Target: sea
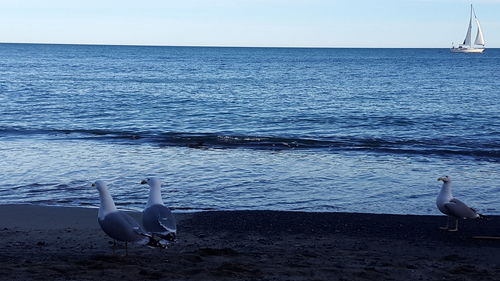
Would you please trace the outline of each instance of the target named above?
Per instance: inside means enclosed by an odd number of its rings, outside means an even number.
[[[435,200],[442,183],[436,179],[447,174],[452,178],[454,196],[486,214],[500,215],[500,49],[486,49],[483,54],[457,54],[445,49],[278,48],[183,47],[23,44],[0,44],[0,204],[26,204],[95,207],[99,206],[98,192],[90,184],[104,179],[119,209],[142,210],[147,200],[148,187],[140,184],[142,179],[156,175],[163,181],[162,194],[164,202],[176,212],[190,212],[212,210],[273,210],[319,212],[342,212],[437,215]]]

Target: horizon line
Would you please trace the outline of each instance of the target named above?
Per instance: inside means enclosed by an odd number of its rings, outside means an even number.
[[[294,49],[448,49],[451,47],[361,47],[351,46],[347,47],[321,46],[249,46],[227,45],[172,45],[150,44],[118,44],[96,43],[58,43],[36,42],[0,42],[0,44],[41,45],[57,45],[90,46],[107,46],[140,47],[168,47],[205,48],[276,48],[287,49],[285,48]],[[496,49],[496,47],[490,47],[486,49]]]

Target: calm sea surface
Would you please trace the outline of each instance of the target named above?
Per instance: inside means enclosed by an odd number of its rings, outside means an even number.
[[[500,214],[500,49],[487,49],[484,54],[452,54],[446,49],[323,49],[158,47],[0,44],[0,203],[28,203],[73,206],[98,206],[98,193],[90,184],[97,179],[105,180],[116,202],[121,208],[142,209],[149,191],[138,183],[147,176],[158,176],[164,180],[163,197],[167,205],[181,211],[254,209],[422,214],[437,214],[435,199],[440,187],[437,177],[448,175],[454,180],[454,193],[459,198],[487,214]]]

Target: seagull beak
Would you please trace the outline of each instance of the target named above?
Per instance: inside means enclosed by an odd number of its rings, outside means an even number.
[[[441,177],[436,180],[438,181],[444,181],[444,179],[445,178]]]
[[[143,180],[139,183],[142,184],[147,184],[147,181],[145,180]]]

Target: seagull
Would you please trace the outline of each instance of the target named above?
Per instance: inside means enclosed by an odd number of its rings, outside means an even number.
[[[437,198],[436,203],[439,210],[444,214],[448,216],[447,221],[447,225],[439,228],[450,231],[458,231],[458,219],[461,218],[465,219],[486,218],[481,214],[480,214],[474,209],[467,206],[466,204],[459,200],[454,198],[451,192],[451,178],[448,176],[444,176],[437,179],[439,181],[444,181],[440,192]],[[449,227],[449,221],[452,216],[455,220],[455,227],[451,229]]]
[[[123,242],[125,242],[125,256],[128,256],[128,242],[133,242],[138,244],[151,246],[154,247],[164,247],[150,235],[146,233],[138,223],[130,216],[124,212],[118,211],[104,181],[98,180],[92,186],[98,190],[100,199],[100,205],[98,213],[98,222],[104,232],[113,239],[113,255],[115,254],[116,240]]]
[[[168,207],[164,206],[161,195],[161,182],[158,178],[152,177],[141,181],[141,184],[148,184],[150,188],[148,201],[143,213],[142,223],[146,231],[150,232],[155,235],[166,241],[174,241],[176,236],[176,220]]]

